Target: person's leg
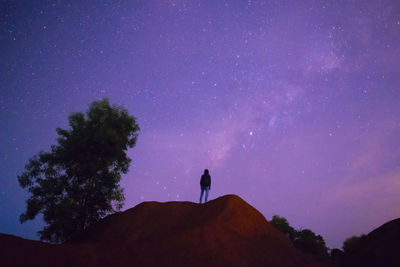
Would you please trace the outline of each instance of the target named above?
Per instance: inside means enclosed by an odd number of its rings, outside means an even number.
[[[199,201],[200,205],[202,201],[202,198],[204,190],[202,187],[201,189],[200,202]]]
[[[210,190],[210,187],[206,187],[205,201],[206,202],[207,202],[209,190]]]

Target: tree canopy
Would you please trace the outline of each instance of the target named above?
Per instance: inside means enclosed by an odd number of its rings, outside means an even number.
[[[294,239],[294,244],[296,248],[321,257],[327,257],[329,256],[328,252],[328,248],[327,248],[324,240],[321,235],[316,235],[312,230],[308,229],[303,229],[305,230],[301,230],[297,231],[295,241]]]
[[[119,184],[121,177],[121,173],[127,173],[131,160],[126,153],[128,148],[134,147],[138,136],[139,128],[135,117],[129,115],[126,109],[116,106],[110,106],[109,101],[106,99],[92,102],[86,114],[79,112],[69,115],[69,129],[57,128],[57,145],[51,145],[51,152],[40,152],[29,160],[25,167],[25,171],[17,178],[22,188],[27,188],[31,195],[27,202],[26,211],[20,217],[21,223],[35,218],[39,213],[43,213],[43,218],[47,225],[39,233],[40,239],[52,242],[63,242],[72,238],[92,224],[108,214],[118,211],[122,208],[124,199],[123,189]]]
[[[286,218],[278,216],[279,215],[274,215],[270,223],[279,230],[287,235],[288,235],[289,239],[293,242],[296,236],[296,230],[292,227],[289,224]]]
[[[294,245],[297,248],[308,253],[310,253],[323,258],[328,256],[328,248],[327,248],[324,240],[321,235],[317,235],[312,231],[308,229],[301,230],[296,230],[292,227],[291,227],[286,218],[278,216],[279,215],[274,215],[271,221],[270,220],[271,224],[279,230],[287,235]]]
[[[343,243],[343,247],[342,247],[344,252],[346,253],[350,253],[354,251],[354,250],[363,238],[365,238],[365,235],[360,235],[362,236],[352,236],[346,239]]]

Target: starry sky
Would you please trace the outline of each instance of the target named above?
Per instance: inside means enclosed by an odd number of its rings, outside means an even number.
[[[204,169],[209,168],[212,179],[210,199],[231,193],[239,195],[270,219],[275,214],[286,217],[294,228],[308,228],[323,236],[329,247],[341,247],[345,237],[363,234],[400,215],[400,5],[398,0],[354,1],[209,1],[192,0],[83,1],[6,1],[0,0],[0,232],[33,239],[44,224],[41,217],[21,225],[18,219],[24,209],[28,193],[20,187],[17,180],[29,158],[56,143],[56,127],[68,128],[68,115],[75,111],[86,111],[90,102],[108,97],[111,103],[125,107],[137,119],[141,129],[137,144],[128,154],[133,160],[129,171],[121,181],[126,197],[125,210],[143,201],[198,201],[200,193],[199,180]]]

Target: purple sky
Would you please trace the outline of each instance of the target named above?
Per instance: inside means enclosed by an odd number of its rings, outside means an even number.
[[[125,210],[143,201],[199,201],[199,180],[204,168],[209,168],[212,179],[211,199],[227,194],[237,194],[261,211],[268,220],[275,214],[283,215],[296,228],[309,228],[323,236],[329,247],[341,247],[345,237],[363,234],[400,215],[400,1],[193,1],[175,0],[143,1],[8,1],[0,0],[0,232],[37,239],[36,233],[44,225],[40,218],[21,225],[17,219],[25,209],[26,191],[20,188],[16,179],[31,156],[55,143],[57,127],[67,127],[67,117],[71,111],[86,111],[90,102],[107,97],[111,103],[124,106],[137,118],[141,129],[136,147],[128,152],[134,162],[122,181],[126,197]]]

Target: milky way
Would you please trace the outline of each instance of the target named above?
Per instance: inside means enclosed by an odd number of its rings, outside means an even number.
[[[227,194],[237,194],[254,206],[269,220],[275,213],[285,217],[295,228],[309,228],[324,237],[329,247],[340,247],[346,237],[367,233],[389,220],[400,217],[400,6],[399,1],[207,1],[160,0],[152,1],[1,1],[0,22],[0,232],[38,239],[36,233],[44,225],[40,218],[21,225],[17,219],[24,210],[28,193],[19,187],[16,178],[22,171],[29,158],[42,150],[47,151],[56,141],[56,127],[68,127],[67,118],[70,112],[87,110],[89,102],[108,97],[111,103],[123,106],[136,117],[141,128],[137,145],[128,152],[133,161],[129,171],[122,179],[126,197],[125,210],[143,201],[198,201],[200,193],[199,180],[204,169],[209,168],[212,179],[211,199]]]

